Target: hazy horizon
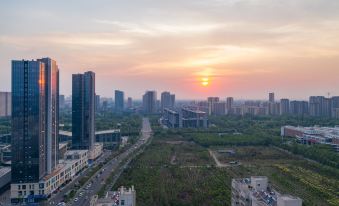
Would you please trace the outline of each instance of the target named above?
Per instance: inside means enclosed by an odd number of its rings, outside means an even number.
[[[268,99],[268,92],[275,92],[276,98],[305,99],[313,95],[327,96],[328,91],[332,96],[339,95],[339,2],[334,0],[280,0],[276,1],[262,0],[192,0],[182,1],[176,0],[166,1],[142,0],[135,2],[102,0],[98,1],[83,0],[63,1],[12,1],[0,2],[0,91],[10,91],[11,60],[32,59],[50,57],[56,60],[60,69],[60,78],[61,94],[70,95],[72,74],[90,70],[96,72],[96,91],[100,96],[113,97],[115,89],[125,91],[125,97],[131,96],[135,99],[141,99],[141,95],[147,90],[156,90],[159,96],[162,91],[169,91],[176,94],[177,99],[203,99],[209,96],[218,96],[222,98],[229,96],[239,99]]]

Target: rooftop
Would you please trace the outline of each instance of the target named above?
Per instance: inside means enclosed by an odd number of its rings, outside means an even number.
[[[10,172],[11,172],[11,168],[9,167],[3,167],[1,168],[0,169],[0,177],[1,177],[6,174]]]

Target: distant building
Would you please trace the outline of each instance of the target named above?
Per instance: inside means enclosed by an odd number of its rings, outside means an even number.
[[[163,112],[165,108],[173,108],[175,103],[175,95],[170,93],[171,92],[162,92],[161,95],[161,111]]]
[[[133,101],[131,97],[128,97],[127,102],[127,108],[132,108],[133,106]]]
[[[263,176],[254,176],[250,178],[238,179],[232,179],[232,194],[231,205],[234,206],[240,206],[238,205],[245,206],[302,206],[302,199],[289,195],[282,195],[268,185],[268,178]]]
[[[307,115],[309,110],[308,107],[308,102],[306,101],[290,101],[290,111],[291,115],[300,116]]]
[[[275,95],[272,91],[270,94],[269,92],[269,101],[270,103],[274,103],[275,101]]]
[[[143,102],[142,106],[143,108],[143,112],[147,114],[153,114],[157,112],[157,92],[155,91],[146,91],[142,98]]]
[[[134,188],[134,186],[132,186],[132,187],[128,189],[124,187],[119,188],[119,190],[117,191],[111,191],[107,192],[105,197],[103,198],[97,199],[93,201],[91,201],[91,206],[105,206],[109,205],[122,206],[136,206],[136,192]]]
[[[171,107],[175,107],[175,103],[176,99],[175,94],[171,94],[170,98],[171,100]]]
[[[227,97],[226,102],[226,103],[227,114],[233,114],[234,113],[233,109],[234,99],[233,97]]]
[[[115,111],[120,112],[124,110],[124,92],[119,90],[115,90]]]
[[[72,142],[72,148],[77,149],[87,149],[91,150],[93,148],[95,140],[95,130],[94,126],[95,116],[95,73],[90,71],[83,74],[73,74],[72,86],[72,131],[73,135]]]
[[[162,117],[160,121],[165,125],[168,127],[173,128],[207,128],[208,126],[208,122],[207,113],[199,110],[193,109],[188,107],[184,107],[179,110],[177,110],[166,108]]]
[[[65,96],[63,95],[59,95],[59,107],[60,109],[64,109],[65,107]]]
[[[280,102],[280,115],[286,115],[290,114],[290,103],[289,99],[281,99]]]
[[[309,112],[310,116],[319,117],[331,117],[332,115],[332,107],[331,98],[326,98],[323,96],[311,96],[309,99]]]
[[[95,108],[96,112],[99,112],[100,110],[100,105],[101,107],[100,102],[101,104],[100,99],[100,95],[95,95]]]
[[[212,115],[214,108],[214,104],[218,102],[219,102],[219,97],[208,97],[207,101],[208,103],[208,115]]]
[[[11,99],[11,93],[9,92],[0,92],[0,117],[6,117],[11,116],[11,109],[12,105],[10,104],[12,104]]]
[[[214,102],[212,113],[213,115],[217,115],[217,116],[221,115],[225,115],[227,110],[226,107],[226,103],[224,102],[216,102],[215,104]]]
[[[339,127],[320,127],[316,126],[312,127],[300,127],[288,126],[284,126],[282,127],[281,128],[281,136],[284,137],[293,137],[297,139],[299,143],[306,144],[324,144],[332,146],[332,147],[335,151],[339,151]]]

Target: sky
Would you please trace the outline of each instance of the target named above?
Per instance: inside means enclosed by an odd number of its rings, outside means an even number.
[[[139,100],[146,90],[158,90],[158,97],[163,90],[175,93],[178,99],[202,99],[208,96],[218,96],[222,98],[229,96],[242,99],[268,99],[268,92],[276,92],[276,98],[306,99],[311,95],[339,95],[339,0],[334,0],[113,0],[29,0],[0,1],[0,91],[11,91],[11,59],[35,59],[48,56],[56,60],[60,70],[60,94],[71,95],[71,75],[91,70],[96,73],[96,93],[102,96],[112,97],[115,89],[124,90],[126,95]]]

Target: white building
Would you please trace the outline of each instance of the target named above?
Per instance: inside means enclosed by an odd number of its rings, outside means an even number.
[[[133,185],[132,187],[128,189],[122,186],[118,191],[113,191],[115,192],[110,191],[106,194],[105,198],[99,199],[97,199],[95,204],[92,205],[99,206],[107,206],[111,205],[120,206],[136,206],[136,192]]]
[[[232,194],[231,205],[234,206],[302,206],[302,199],[288,195],[282,195],[280,194],[268,185],[268,178],[263,176],[254,176],[250,178],[238,179],[232,179]]]

